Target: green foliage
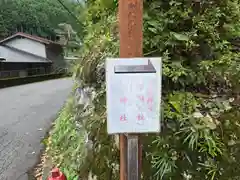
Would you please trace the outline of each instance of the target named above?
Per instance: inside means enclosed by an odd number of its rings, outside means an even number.
[[[144,50],[145,56],[163,56],[163,69],[162,132],[158,135],[149,134],[142,136],[143,150],[143,166],[142,179],[156,180],[167,179],[177,180],[181,179],[185,180],[189,179],[200,180],[206,179],[227,180],[240,179],[240,170],[238,165],[240,136],[240,114],[239,108],[240,72],[239,53],[232,51],[230,40],[239,34],[240,20],[240,6],[237,0],[226,0],[218,1],[212,0],[197,2],[177,0],[166,1],[150,0],[144,2]],[[63,111],[64,115],[60,116],[52,136],[49,153],[57,157],[56,162],[62,162],[63,166],[75,171],[83,178],[87,178],[90,171],[98,180],[113,179],[119,179],[118,174],[119,166],[118,137],[106,135],[106,103],[104,69],[104,62],[106,57],[117,57],[119,46],[116,18],[116,3],[106,5],[100,0],[96,1],[88,1],[86,15],[86,34],[83,47],[79,53],[82,57],[74,69],[76,82],[76,86],[83,89],[92,88],[89,104],[79,103],[79,97],[74,97],[75,101],[68,110]],[[78,139],[85,137],[89,140],[84,143]],[[76,124],[80,124],[80,130],[76,131]],[[59,137],[64,137],[69,140],[59,140]],[[80,158],[81,162],[73,163]],[[62,142],[63,148],[58,147]],[[68,139],[71,134],[73,140]],[[71,151],[71,155],[65,153]],[[89,150],[90,141],[92,145]],[[88,152],[86,156],[83,152]]]
[[[50,37],[55,38],[55,34],[54,30],[58,27],[58,24],[67,22],[72,25],[75,30],[81,31],[81,24],[78,24],[74,18],[69,14],[57,0],[8,0],[0,0],[0,36],[4,37],[8,35],[17,31],[23,31],[27,33],[32,33],[41,36],[46,37]],[[64,0],[63,2],[72,12],[77,11],[76,4],[68,0]]]
[[[57,26],[59,26],[58,29],[55,30],[56,34],[60,37],[59,39],[59,43],[64,45],[64,49],[65,55],[66,56],[68,57],[70,53],[74,53],[75,50],[80,48],[81,42],[81,41],[76,31],[74,31],[71,25],[66,23],[62,23]]]
[[[68,180],[78,180],[78,177],[74,171],[72,172],[68,170],[70,169],[64,168],[62,170],[63,174],[64,173]]]

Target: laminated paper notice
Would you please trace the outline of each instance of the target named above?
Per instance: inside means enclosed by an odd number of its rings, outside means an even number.
[[[125,59],[106,59],[106,73],[107,95],[107,128],[109,134],[124,133],[143,133],[160,132],[160,113],[161,91],[161,58],[134,58],[133,60]]]

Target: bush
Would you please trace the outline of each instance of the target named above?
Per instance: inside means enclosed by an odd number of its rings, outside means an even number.
[[[142,136],[143,148],[143,168],[142,179],[192,179],[196,180],[209,179],[229,180],[240,179],[238,160],[240,156],[238,143],[240,142],[239,83],[240,74],[239,53],[233,51],[230,40],[239,35],[240,19],[240,6],[237,0],[209,1],[194,2],[178,0],[170,1],[149,0],[144,3],[145,12],[144,17],[144,50],[145,56],[163,56],[163,90],[162,107],[163,111],[162,132],[158,135],[147,134]],[[106,4],[102,1],[88,1],[86,24],[88,33],[86,37],[83,49],[78,53],[83,54],[78,66],[74,67],[76,83],[76,90],[72,100],[66,107],[59,118],[52,134],[49,154],[54,156],[56,164],[61,162],[61,166],[69,168],[83,178],[87,178],[90,173],[99,180],[112,179],[119,179],[119,153],[117,136],[109,136],[106,131],[106,102],[104,68],[105,57],[118,57],[118,42],[116,16],[116,3]]]

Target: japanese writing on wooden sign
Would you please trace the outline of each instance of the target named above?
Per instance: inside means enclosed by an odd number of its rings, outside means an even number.
[[[135,58],[127,59],[129,58],[113,59],[110,58],[106,60],[106,73],[107,95],[107,126],[109,134],[122,133],[141,133],[160,132],[160,111],[161,89],[161,58]]]

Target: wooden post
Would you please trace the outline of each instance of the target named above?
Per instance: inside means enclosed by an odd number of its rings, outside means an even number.
[[[143,53],[142,54],[143,34],[143,0],[119,0],[119,20],[120,42],[120,58],[141,57],[142,57]],[[127,137],[124,135],[120,135],[120,180],[126,180],[128,179],[127,175],[128,167],[127,169],[128,164],[127,163]],[[139,165],[138,163],[139,173],[141,170],[141,146],[138,138],[138,159]],[[140,177],[140,174],[137,176]]]
[[[142,57],[143,31],[143,27],[142,29],[143,23],[143,0],[119,0],[119,19],[120,39],[120,57],[122,58],[137,57]]]

